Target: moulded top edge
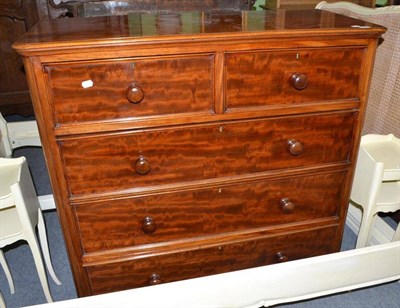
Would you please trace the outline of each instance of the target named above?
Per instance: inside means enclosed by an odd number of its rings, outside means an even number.
[[[379,35],[385,32],[384,27],[325,11],[317,10],[279,10],[275,11],[228,11],[206,12],[188,12],[152,14],[136,13],[120,16],[108,16],[83,18],[47,19],[43,20],[30,30],[12,46],[19,52],[48,49],[58,49],[82,47],[93,47],[126,44],[187,41],[224,40],[238,38],[268,38],[293,36],[348,35]]]

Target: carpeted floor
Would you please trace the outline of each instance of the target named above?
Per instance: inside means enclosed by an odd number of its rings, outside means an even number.
[[[11,296],[4,272],[0,269],[0,288],[8,308],[19,307],[45,303],[45,299],[29,248],[24,242],[4,248],[5,255],[14,279],[15,293]],[[313,307],[317,308],[324,307],[358,307],[362,308],[375,307],[396,308],[400,307],[400,282],[394,282],[378,286],[335,295],[302,302],[282,305],[278,307]],[[48,211],[44,214],[46,223],[49,242],[50,251],[55,271],[62,284],[58,286],[49,278],[49,283],[53,299],[58,301],[75,298],[76,294],[66,252],[65,245],[56,211]],[[26,156],[39,195],[51,193],[47,172],[44,166],[44,161],[41,148],[17,149],[14,156]],[[346,226],[342,250],[353,249],[355,245],[356,235]]]

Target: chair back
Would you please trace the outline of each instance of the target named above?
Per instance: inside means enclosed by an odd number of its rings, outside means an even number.
[[[0,219],[1,223],[0,228],[0,247],[3,247],[16,241],[25,229],[28,228],[32,231],[38,223],[38,215],[39,203],[26,161],[25,157],[17,158],[0,158]]]
[[[358,157],[351,195],[350,199],[354,202],[360,205],[373,207],[376,203],[383,176],[384,170],[384,163],[375,161],[364,148],[360,147]]]
[[[12,153],[12,149],[8,138],[8,134],[7,123],[6,121],[0,113],[0,157],[11,157]]]
[[[15,202],[14,198],[12,194],[11,187],[14,184],[19,182],[21,177],[21,170],[22,166],[26,160],[23,156],[19,158],[12,158],[14,159],[6,158],[0,158],[0,209],[6,208],[10,206],[15,206]]]

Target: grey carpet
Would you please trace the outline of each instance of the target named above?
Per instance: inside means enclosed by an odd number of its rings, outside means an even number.
[[[14,279],[15,289],[15,294],[10,294],[4,272],[0,269],[0,288],[8,308],[26,306],[45,303],[45,299],[29,248],[24,242],[20,242],[15,245],[9,246],[4,249],[5,255]],[[400,308],[400,281],[377,286],[301,302],[283,305],[278,307],[297,307],[301,308],[322,307],[358,307],[362,308],[371,307]],[[62,283],[59,287],[48,277],[51,292],[54,300],[58,301],[76,298],[76,294],[69,264],[57,214],[55,211],[48,211],[44,214],[46,223],[50,250],[55,272]],[[51,193],[47,172],[44,166],[44,161],[41,148],[24,148],[15,151],[15,156],[26,156],[39,196]],[[342,250],[354,249],[355,245],[356,235],[346,226]]]

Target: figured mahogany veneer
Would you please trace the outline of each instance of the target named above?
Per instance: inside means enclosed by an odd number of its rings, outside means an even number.
[[[183,240],[192,241],[194,237],[207,236],[241,230],[245,231],[249,228],[269,228],[280,225],[324,218],[337,219],[339,215],[337,201],[341,198],[346,172],[341,171],[307,176],[287,177],[287,179],[255,181],[233,185],[222,185],[214,187],[194,190],[185,190],[155,195],[151,195],[113,200],[95,201],[85,204],[80,203],[75,206],[76,218],[81,222],[79,226],[84,251],[88,253],[93,252],[156,243],[171,245],[172,241]],[[112,224],[114,228],[110,229],[108,224]]]
[[[127,131],[120,133],[86,135],[78,138],[67,138],[59,140],[59,149],[63,158],[64,167],[71,195],[93,194],[125,189],[130,189],[223,177],[260,173],[284,168],[324,165],[332,163],[348,163],[352,136],[356,116],[353,112],[322,115],[310,115],[299,117],[283,117],[276,119],[233,122],[223,122],[193,127],[189,125],[142,131]],[[299,149],[291,145],[292,140],[297,140],[304,149],[298,154]],[[308,128],[299,130],[299,127]]]
[[[312,11],[243,12],[242,11],[194,12],[106,17],[42,21],[13,47],[23,55],[37,120],[78,294],[84,296],[225,272],[324,254],[339,250],[344,225],[376,45],[383,28],[327,12]]]
[[[174,281],[178,278],[185,279],[221,273],[282,262],[334,252],[332,245],[328,239],[334,238],[337,232],[337,226],[327,226],[327,227],[308,230],[303,230],[268,236],[261,237],[254,239],[239,240],[233,243],[216,245],[205,248],[199,248],[176,252],[172,251],[168,253],[130,260],[121,261],[117,264],[105,264],[90,266],[87,270],[91,281],[93,294],[111,292],[116,289],[126,289]]]
[[[200,55],[196,56],[165,57],[138,59],[132,59],[120,61],[107,61],[71,64],[52,65],[46,66],[54,104],[56,123],[61,124],[122,118],[151,116],[197,112],[209,115],[213,109],[213,55]],[[90,80],[94,85],[86,88],[82,87],[82,81]]]
[[[226,55],[226,82],[227,94],[226,103],[228,109],[244,107],[259,106],[274,104],[295,104],[326,100],[359,99],[358,86],[363,54],[363,48],[322,49],[298,49],[287,51],[265,51],[234,53]]]

